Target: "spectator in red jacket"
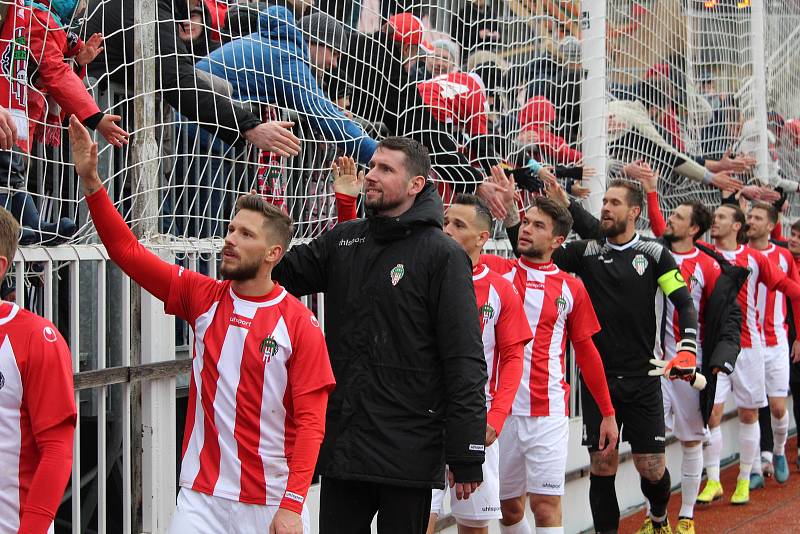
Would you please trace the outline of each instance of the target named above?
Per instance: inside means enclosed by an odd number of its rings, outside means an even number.
[[[580,165],[583,157],[581,152],[571,147],[564,138],[552,132],[552,124],[556,117],[556,111],[554,105],[544,96],[533,96],[519,112],[518,118],[521,129],[520,141],[526,144],[535,144],[539,146],[540,152],[549,163],[556,163],[564,165],[573,164]]]

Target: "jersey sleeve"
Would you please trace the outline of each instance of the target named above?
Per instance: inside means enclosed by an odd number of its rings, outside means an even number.
[[[575,284],[570,285],[573,292],[573,305],[571,310],[567,317],[567,327],[569,340],[575,343],[582,341],[589,338],[601,330],[596,314],[594,310],[587,292],[583,284],[580,280],[575,280]]]
[[[647,205],[648,217],[651,229],[656,237],[661,237],[664,233],[667,226],[660,208],[658,195],[657,191],[651,191],[647,193]]]
[[[585,251],[589,241],[584,240],[565,243],[554,251],[552,257],[555,264],[564,271],[580,275],[582,269],[581,258]]]
[[[310,311],[304,310],[295,318],[292,336],[292,354],[289,361],[288,372],[289,380],[294,395],[301,395],[313,391],[333,386],[335,382],[324,337],[317,319]]]
[[[489,254],[482,254],[480,257],[480,262],[488,266],[491,271],[501,275],[505,274],[511,271],[516,264],[517,260],[512,258],[504,258],[500,256]]]
[[[758,281],[762,283],[771,290],[776,290],[778,285],[779,286],[787,276],[780,269],[776,268],[772,262],[765,255],[758,252],[753,252],[752,257],[756,258],[759,270],[759,276]]]
[[[40,326],[36,326],[30,335],[27,351],[27,360],[23,380],[24,402],[29,413],[34,436],[67,420],[71,421],[74,427],[77,412],[74,399],[72,361],[70,350],[62,336],[50,322],[43,322]]]
[[[530,326],[524,311],[523,302],[519,293],[515,287],[508,281],[502,279],[503,284],[497,284],[501,292],[502,309],[496,327],[496,337],[499,348],[520,343],[527,343],[533,338]]]
[[[197,317],[208,310],[212,303],[216,301],[218,293],[221,289],[222,283],[206,276],[173,264],[171,274],[171,280],[168,297],[165,301],[165,310],[167,314],[172,314],[193,324]]]

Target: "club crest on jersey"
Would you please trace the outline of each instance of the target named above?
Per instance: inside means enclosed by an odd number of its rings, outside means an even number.
[[[557,298],[556,298],[555,302],[557,309],[559,315],[563,315],[566,311],[567,307],[568,304],[566,299],[562,295]]]
[[[481,319],[484,324],[493,318],[495,311],[493,307],[489,303],[485,303],[480,309],[480,315]]]
[[[272,336],[268,336],[263,339],[260,345],[260,352],[262,353],[262,357],[265,362],[269,363],[272,357],[276,355],[278,351],[278,343]]]
[[[399,264],[390,270],[390,277],[392,285],[396,286],[403,277],[405,273],[405,270],[403,264]]]
[[[643,275],[649,264],[648,260],[641,254],[637,254],[632,261],[632,264],[637,273],[641,276]]]

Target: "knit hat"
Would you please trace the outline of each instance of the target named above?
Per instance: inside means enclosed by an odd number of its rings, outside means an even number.
[[[560,58],[564,63],[581,63],[582,53],[580,41],[576,38],[571,36],[567,36],[559,42],[558,51]]]
[[[556,116],[555,106],[544,96],[535,96],[528,100],[519,113],[518,119],[521,127],[525,130],[531,129],[539,125],[552,123]]]
[[[344,50],[348,33],[344,25],[332,16],[319,12],[301,18],[299,22],[298,27],[308,40],[338,51]]]

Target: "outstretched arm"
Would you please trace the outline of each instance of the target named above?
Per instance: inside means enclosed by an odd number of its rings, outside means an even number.
[[[158,299],[166,302],[169,294],[173,265],[165,262],[151,252],[138,241],[113,205],[97,173],[97,144],[93,143],[85,127],[72,114],[70,118],[69,135],[76,172],[80,178],[86,200],[98,233],[112,260],[133,280]]]

